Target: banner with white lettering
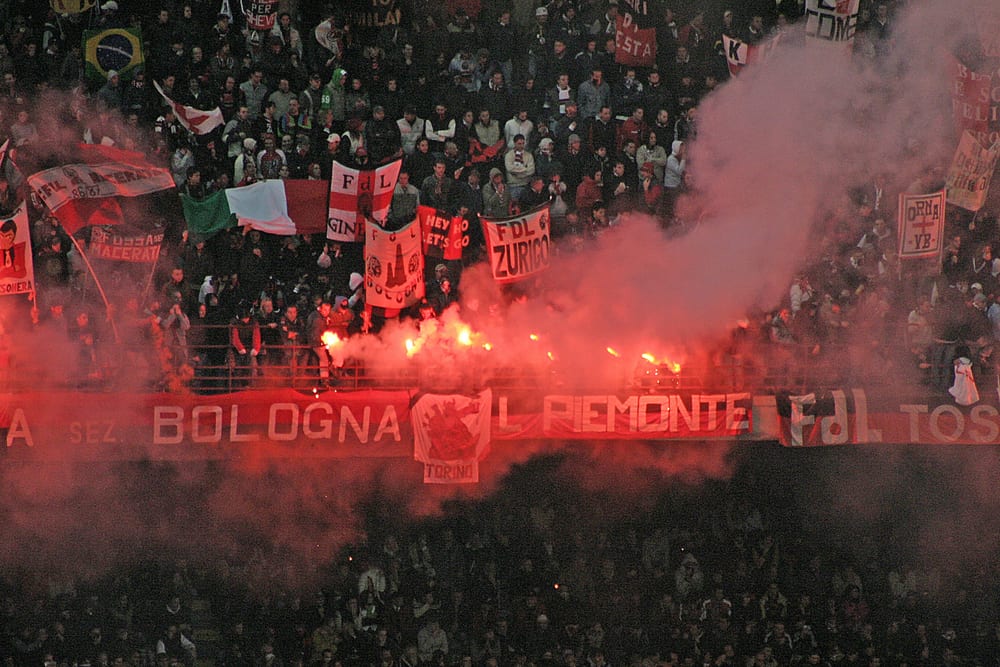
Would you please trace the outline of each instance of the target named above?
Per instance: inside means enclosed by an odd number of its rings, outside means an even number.
[[[0,217],[0,296],[34,292],[34,281],[30,227],[25,203],[22,203],[9,217]]]
[[[420,224],[422,236],[422,246],[425,257],[438,259],[453,260],[461,260],[464,248],[469,245],[469,237],[468,233],[469,223],[465,217],[459,215],[451,216],[430,206],[419,205],[417,209],[417,217]]]
[[[615,44],[615,62],[623,65],[635,67],[650,67],[656,64],[657,47],[655,27],[641,28],[630,12],[616,17]]]
[[[901,401],[891,394],[866,392],[862,389],[855,388],[794,395],[779,394],[775,398],[779,440],[783,446],[800,447],[894,443],[911,444],[996,444],[1000,435],[1000,414],[995,403],[982,402],[972,406],[958,406],[946,395],[914,397]]]
[[[550,229],[549,204],[520,215],[508,218],[492,218],[480,217],[487,245],[488,254],[493,277],[498,283],[513,283],[536,276],[549,267],[550,261]]]
[[[362,171],[346,167],[338,162],[333,162],[331,175],[327,232],[327,239],[342,242],[351,242],[364,240],[364,223],[370,219],[381,225],[385,224],[402,161],[398,160],[373,170]]]
[[[989,148],[984,148],[971,132],[965,130],[957,148],[946,179],[947,203],[973,211],[979,211],[984,205],[1000,152],[1000,144],[995,144]]]
[[[164,236],[163,232],[127,235],[120,233],[108,228],[94,227],[91,231],[90,243],[88,249],[88,256],[92,259],[134,263],[155,263],[159,256]]]
[[[735,76],[745,67],[754,63],[766,61],[773,52],[779,40],[780,35],[759,44],[751,45],[723,33],[723,44],[726,55],[728,68],[731,76]]]
[[[28,183],[38,197],[51,211],[55,211],[71,200],[101,198],[119,196],[135,197],[175,187],[169,169],[156,166],[150,163],[140,165],[115,162],[108,162],[99,164],[73,164],[51,168],[28,176]]]
[[[247,21],[248,28],[252,30],[265,31],[271,30],[275,24],[279,2],[278,0],[241,0],[243,11]]]
[[[853,42],[857,26],[860,0],[806,0],[805,11],[806,20],[805,25],[805,31],[810,43],[815,44],[835,44],[842,45],[849,50]]]
[[[975,71],[952,56],[950,64],[953,74],[951,85],[951,92],[954,122],[958,132],[971,131],[982,145],[991,145],[999,139],[995,126],[991,135],[991,120],[996,121],[994,111],[1000,103],[1000,96],[995,103],[992,99],[993,74],[989,71],[983,72]]]
[[[479,479],[479,463],[487,454],[490,441],[492,391],[487,389],[474,396],[425,394],[416,401],[411,409],[411,419],[414,435],[414,459],[424,464],[424,483],[477,483]]]
[[[367,306],[389,310],[406,308],[418,304],[425,294],[424,275],[424,258],[422,253],[420,227],[415,219],[399,231],[388,231],[371,222],[365,223],[365,298]]]
[[[945,219],[946,190],[942,190],[938,192],[925,194],[911,194],[903,193],[899,195],[898,219],[899,247],[899,259],[922,259],[938,257],[941,253]]]

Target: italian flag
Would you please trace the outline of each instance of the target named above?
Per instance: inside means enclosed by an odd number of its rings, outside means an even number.
[[[324,180],[305,180],[301,179],[283,180],[274,179],[257,182],[251,185],[223,190],[199,200],[182,194],[184,214],[189,232],[202,237],[208,237],[226,229],[239,225],[276,235],[286,235],[324,233],[327,227],[328,183]]]

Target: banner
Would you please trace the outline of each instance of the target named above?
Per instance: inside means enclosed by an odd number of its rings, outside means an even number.
[[[58,14],[78,14],[91,9],[96,4],[96,0],[50,0],[51,9]]]
[[[44,204],[52,211],[56,211],[68,202],[78,199],[89,199],[120,196],[135,197],[174,187],[174,182],[169,169],[157,166],[144,160],[129,160],[129,162],[107,162],[95,164],[74,164],[51,168],[31,175],[27,180],[29,185]]]
[[[411,409],[411,419],[414,435],[414,459],[424,464],[424,483],[479,483],[479,462],[487,455],[490,439],[492,392],[488,389],[474,396],[425,394],[416,401]]]
[[[391,26],[399,26],[409,23],[409,18],[404,13],[406,6],[410,4],[400,0],[346,0],[338,4],[338,8],[343,10],[346,21],[351,27],[351,33],[354,37],[355,42],[361,44],[374,43],[376,36],[381,28]]]
[[[840,44],[849,49],[852,45],[857,26],[860,0],[806,0],[805,7],[805,31],[810,43],[817,44],[821,43]]]
[[[222,112],[218,106],[211,110],[200,110],[193,107],[180,104],[171,99],[167,96],[158,82],[154,80],[154,86],[161,96],[173,110],[177,119],[184,128],[196,135],[208,134],[217,127],[224,125],[225,121]]]
[[[90,243],[88,249],[88,256],[92,259],[136,263],[155,263],[159,256],[164,236],[163,232],[145,234],[125,235],[107,228],[95,227],[91,231]]]
[[[989,146],[1000,140],[1000,120],[1000,80],[994,89],[992,72],[977,72],[953,57],[951,63],[953,74],[951,89],[953,115],[957,132],[971,131],[982,145]]]
[[[130,80],[133,71],[144,62],[142,38],[140,28],[110,28],[104,30],[94,31],[88,30],[83,32],[83,46],[86,74],[88,79],[94,82],[106,81],[109,71],[117,71],[122,81]]]
[[[533,277],[548,268],[550,263],[550,235],[549,204],[545,205],[521,215],[502,219],[481,217],[493,278],[499,283],[513,283]]]
[[[425,294],[423,258],[419,223],[415,220],[398,231],[390,232],[371,222],[365,223],[365,306],[390,310],[402,309],[419,303]]]
[[[924,194],[911,194],[903,193],[899,195],[898,220],[898,230],[900,242],[899,255],[900,259],[936,258],[941,254],[945,219],[946,190],[934,193]]]
[[[0,217],[0,296],[34,292],[34,283],[31,240],[31,232],[27,213],[26,204],[23,202],[10,217]]]
[[[780,35],[756,45],[750,45],[723,33],[722,38],[727,60],[728,68],[731,76],[735,76],[746,66],[753,63],[766,61],[772,53],[778,42]]]
[[[243,11],[247,21],[248,28],[252,30],[263,31],[270,31],[275,25],[279,0],[241,0]]]
[[[79,393],[38,393],[0,394],[0,413],[6,417],[0,428],[6,430],[6,456],[30,457],[34,452],[46,459],[95,460],[201,460],[254,454],[310,458],[408,458],[413,454],[409,420],[410,392],[400,391],[327,392],[319,395],[305,395],[287,388],[211,396],[194,396],[189,394]]]
[[[947,396],[921,397],[899,400],[891,394],[871,395],[862,389],[838,390],[789,396],[779,394],[776,399],[779,432],[778,438],[782,445],[796,447],[891,443],[914,444],[995,444],[1000,441],[1000,412],[995,405],[982,403],[969,407],[954,405]]]
[[[631,13],[617,16],[615,34],[615,62],[626,66],[645,67],[651,67],[656,64],[657,45],[656,40],[656,31],[654,27],[640,28]]]
[[[947,176],[946,185],[948,203],[973,211],[979,211],[984,204],[1000,153],[1000,144],[995,144],[989,149],[983,147],[971,132],[965,131],[962,135]]]
[[[422,247],[425,257],[453,260],[461,260],[464,248],[468,246],[469,242],[468,230],[469,224],[467,219],[459,215],[449,217],[446,213],[437,210],[432,207],[422,205],[417,207],[417,218],[421,226]]]
[[[364,223],[370,219],[381,225],[385,224],[402,161],[397,160],[373,170],[362,171],[346,167],[338,162],[333,162],[330,185],[327,236],[329,240],[344,242],[362,241],[364,234]]]

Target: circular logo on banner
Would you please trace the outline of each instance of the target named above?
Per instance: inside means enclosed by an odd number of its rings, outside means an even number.
[[[87,42],[87,49],[86,58],[88,63],[94,66],[97,71],[102,77],[106,77],[109,71],[114,70],[122,74],[142,63],[142,48],[139,36],[125,29],[109,29],[91,37]]]

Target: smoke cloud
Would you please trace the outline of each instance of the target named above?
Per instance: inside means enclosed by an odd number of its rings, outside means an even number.
[[[656,219],[629,215],[592,245],[557,256],[540,295],[499,310],[500,294],[483,266],[463,274],[464,321],[475,332],[474,365],[481,368],[517,366],[569,389],[617,386],[632,376],[637,355],[646,352],[684,364],[706,358],[712,345],[750,311],[771,309],[785,297],[794,271],[819,257],[817,227],[826,212],[842,208],[845,191],[877,172],[888,171],[898,192],[931,167],[946,166],[954,146],[946,55],[974,37],[973,10],[995,10],[988,1],[961,3],[944,1],[917,3],[899,18],[892,54],[877,73],[852,66],[848,58],[788,43],[767,64],[751,68],[707,98],[699,108],[699,134],[689,152],[694,190],[685,206],[703,213],[687,222],[688,233],[667,238]],[[649,503],[649,494],[676,480],[692,481],[729,476],[734,468],[730,444],[665,445],[529,442],[496,446],[483,466],[484,481],[478,487],[444,488],[423,486],[419,466],[375,461],[297,461],[239,458],[207,462],[69,465],[49,460],[0,467],[0,526],[6,538],[0,564],[40,584],[53,572],[95,577],[118,565],[146,557],[246,560],[256,552],[279,558],[306,574],[329,562],[344,545],[367,537],[366,508],[393,506],[396,518],[433,516],[450,500],[485,497],[502,487],[510,472],[541,456],[554,454],[551,476],[579,488],[614,496],[616,511],[608,522]],[[853,510],[867,522],[887,521],[894,456],[876,455],[878,478],[854,467],[844,476],[834,470],[815,481],[826,508]],[[953,478],[967,479],[977,502],[962,503],[958,518],[945,517],[919,530],[913,548],[932,548],[942,527],[979,519],[995,504],[990,479],[966,456]],[[408,325],[388,328],[380,337],[352,341],[350,352],[378,370],[406,363],[405,341],[419,339],[422,332]],[[440,348],[427,363],[448,359],[462,351]],[[833,510],[816,521],[837,525],[843,518]],[[60,128],[59,118],[43,115],[38,126]],[[842,503],[846,487],[857,501]],[[64,105],[42,104],[42,114]],[[271,571],[275,585],[289,583]],[[459,324],[445,317],[443,330]],[[815,505],[815,496],[798,500]]]

